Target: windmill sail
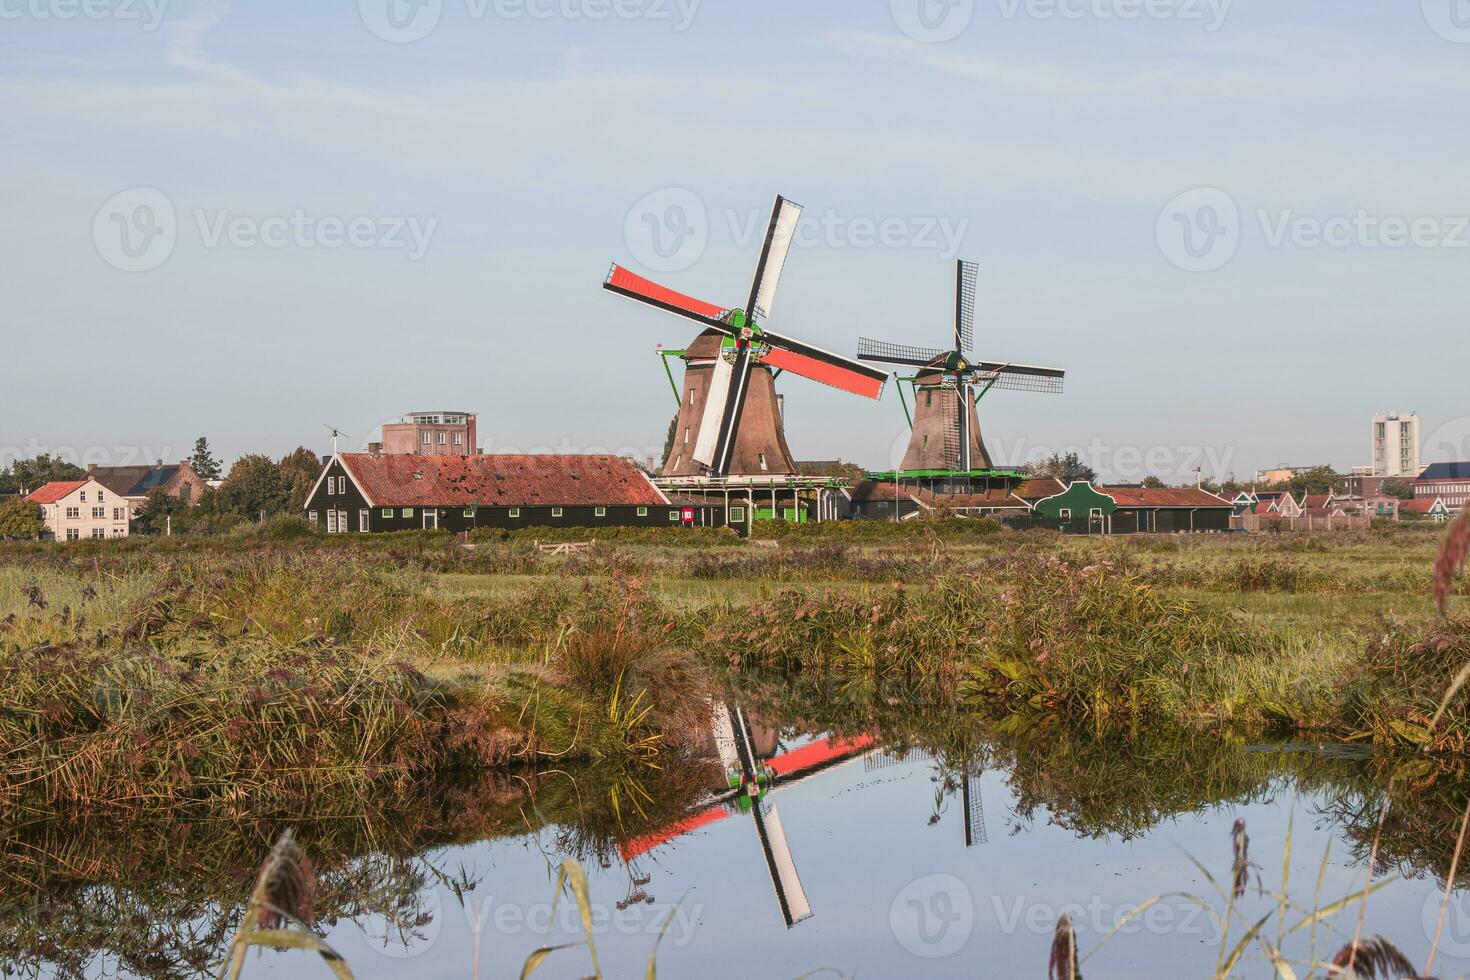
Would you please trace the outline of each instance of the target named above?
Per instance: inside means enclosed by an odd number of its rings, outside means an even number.
[[[977,263],[958,261],[957,267],[956,317],[955,328],[955,351],[967,352],[973,349],[973,334],[974,314],[978,268]]]
[[[757,830],[772,882],[784,920],[788,928],[803,920],[811,917],[813,913],[807,896],[796,869],[793,856],[775,805],[771,802],[768,813],[761,815],[761,805],[757,804],[754,811]]]
[[[703,465],[712,466],[727,402],[730,393],[733,365],[720,355],[715,361],[707,398],[693,454],[695,460]]]
[[[802,210],[800,206],[778,196],[752,290],[751,311],[754,318],[762,322],[770,318],[780,277],[794,240]]]

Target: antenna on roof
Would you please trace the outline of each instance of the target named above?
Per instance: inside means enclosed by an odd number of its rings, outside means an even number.
[[[334,456],[338,455],[338,437],[344,437],[351,438],[346,433],[342,433],[335,427],[329,424],[323,423],[324,427],[328,428],[331,434]]]

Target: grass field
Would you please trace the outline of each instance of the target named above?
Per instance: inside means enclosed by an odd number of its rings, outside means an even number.
[[[0,781],[0,799],[36,811],[97,803],[169,807],[225,798],[279,800],[330,786],[365,794],[452,769],[501,766],[540,760],[659,756],[700,726],[712,668],[921,682],[976,713],[1056,713],[1095,724],[1273,728],[1460,752],[1470,737],[1470,714],[1458,698],[1437,725],[1430,719],[1470,651],[1464,622],[1438,619],[1429,592],[1439,529],[1407,528],[1313,536],[1080,538],[938,526],[833,526],[818,536],[784,538],[775,549],[712,536],[701,543],[650,535],[555,559],[518,540],[463,546],[447,535],[144,540],[60,545],[9,545],[0,550],[0,668],[8,698],[0,719],[0,748],[13,763]]]

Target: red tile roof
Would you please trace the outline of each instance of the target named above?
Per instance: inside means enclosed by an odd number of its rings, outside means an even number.
[[[1019,484],[1014,490],[1014,494],[1021,499],[1032,502],[1062,493],[1066,488],[1058,479],[1047,477],[1028,479]]]
[[[1332,498],[1332,494],[1312,494],[1304,496],[1301,505],[1304,509],[1317,510],[1325,509]]]
[[[1112,497],[1120,507],[1169,508],[1224,508],[1233,506],[1231,502],[1200,489],[1192,488],[1115,488],[1099,486],[1097,490]]]
[[[87,480],[79,481],[55,481],[49,482],[31,493],[25,498],[28,502],[40,505],[56,503],[73,492],[87,485]]]
[[[1428,514],[1440,498],[1415,498],[1398,502],[1398,507],[1401,512]]]
[[[614,505],[666,506],[667,499],[630,460],[608,455],[505,455],[445,456],[342,454],[340,460],[373,506],[479,506]]]

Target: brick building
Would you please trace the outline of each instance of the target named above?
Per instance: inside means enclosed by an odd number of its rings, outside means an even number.
[[[208,487],[207,481],[196,472],[187,460],[174,464],[164,464],[160,459],[155,465],[117,466],[89,466],[87,475],[118,496],[127,498],[137,508],[143,504],[148,494],[160,488],[168,495],[189,504],[197,504],[201,496]]]

